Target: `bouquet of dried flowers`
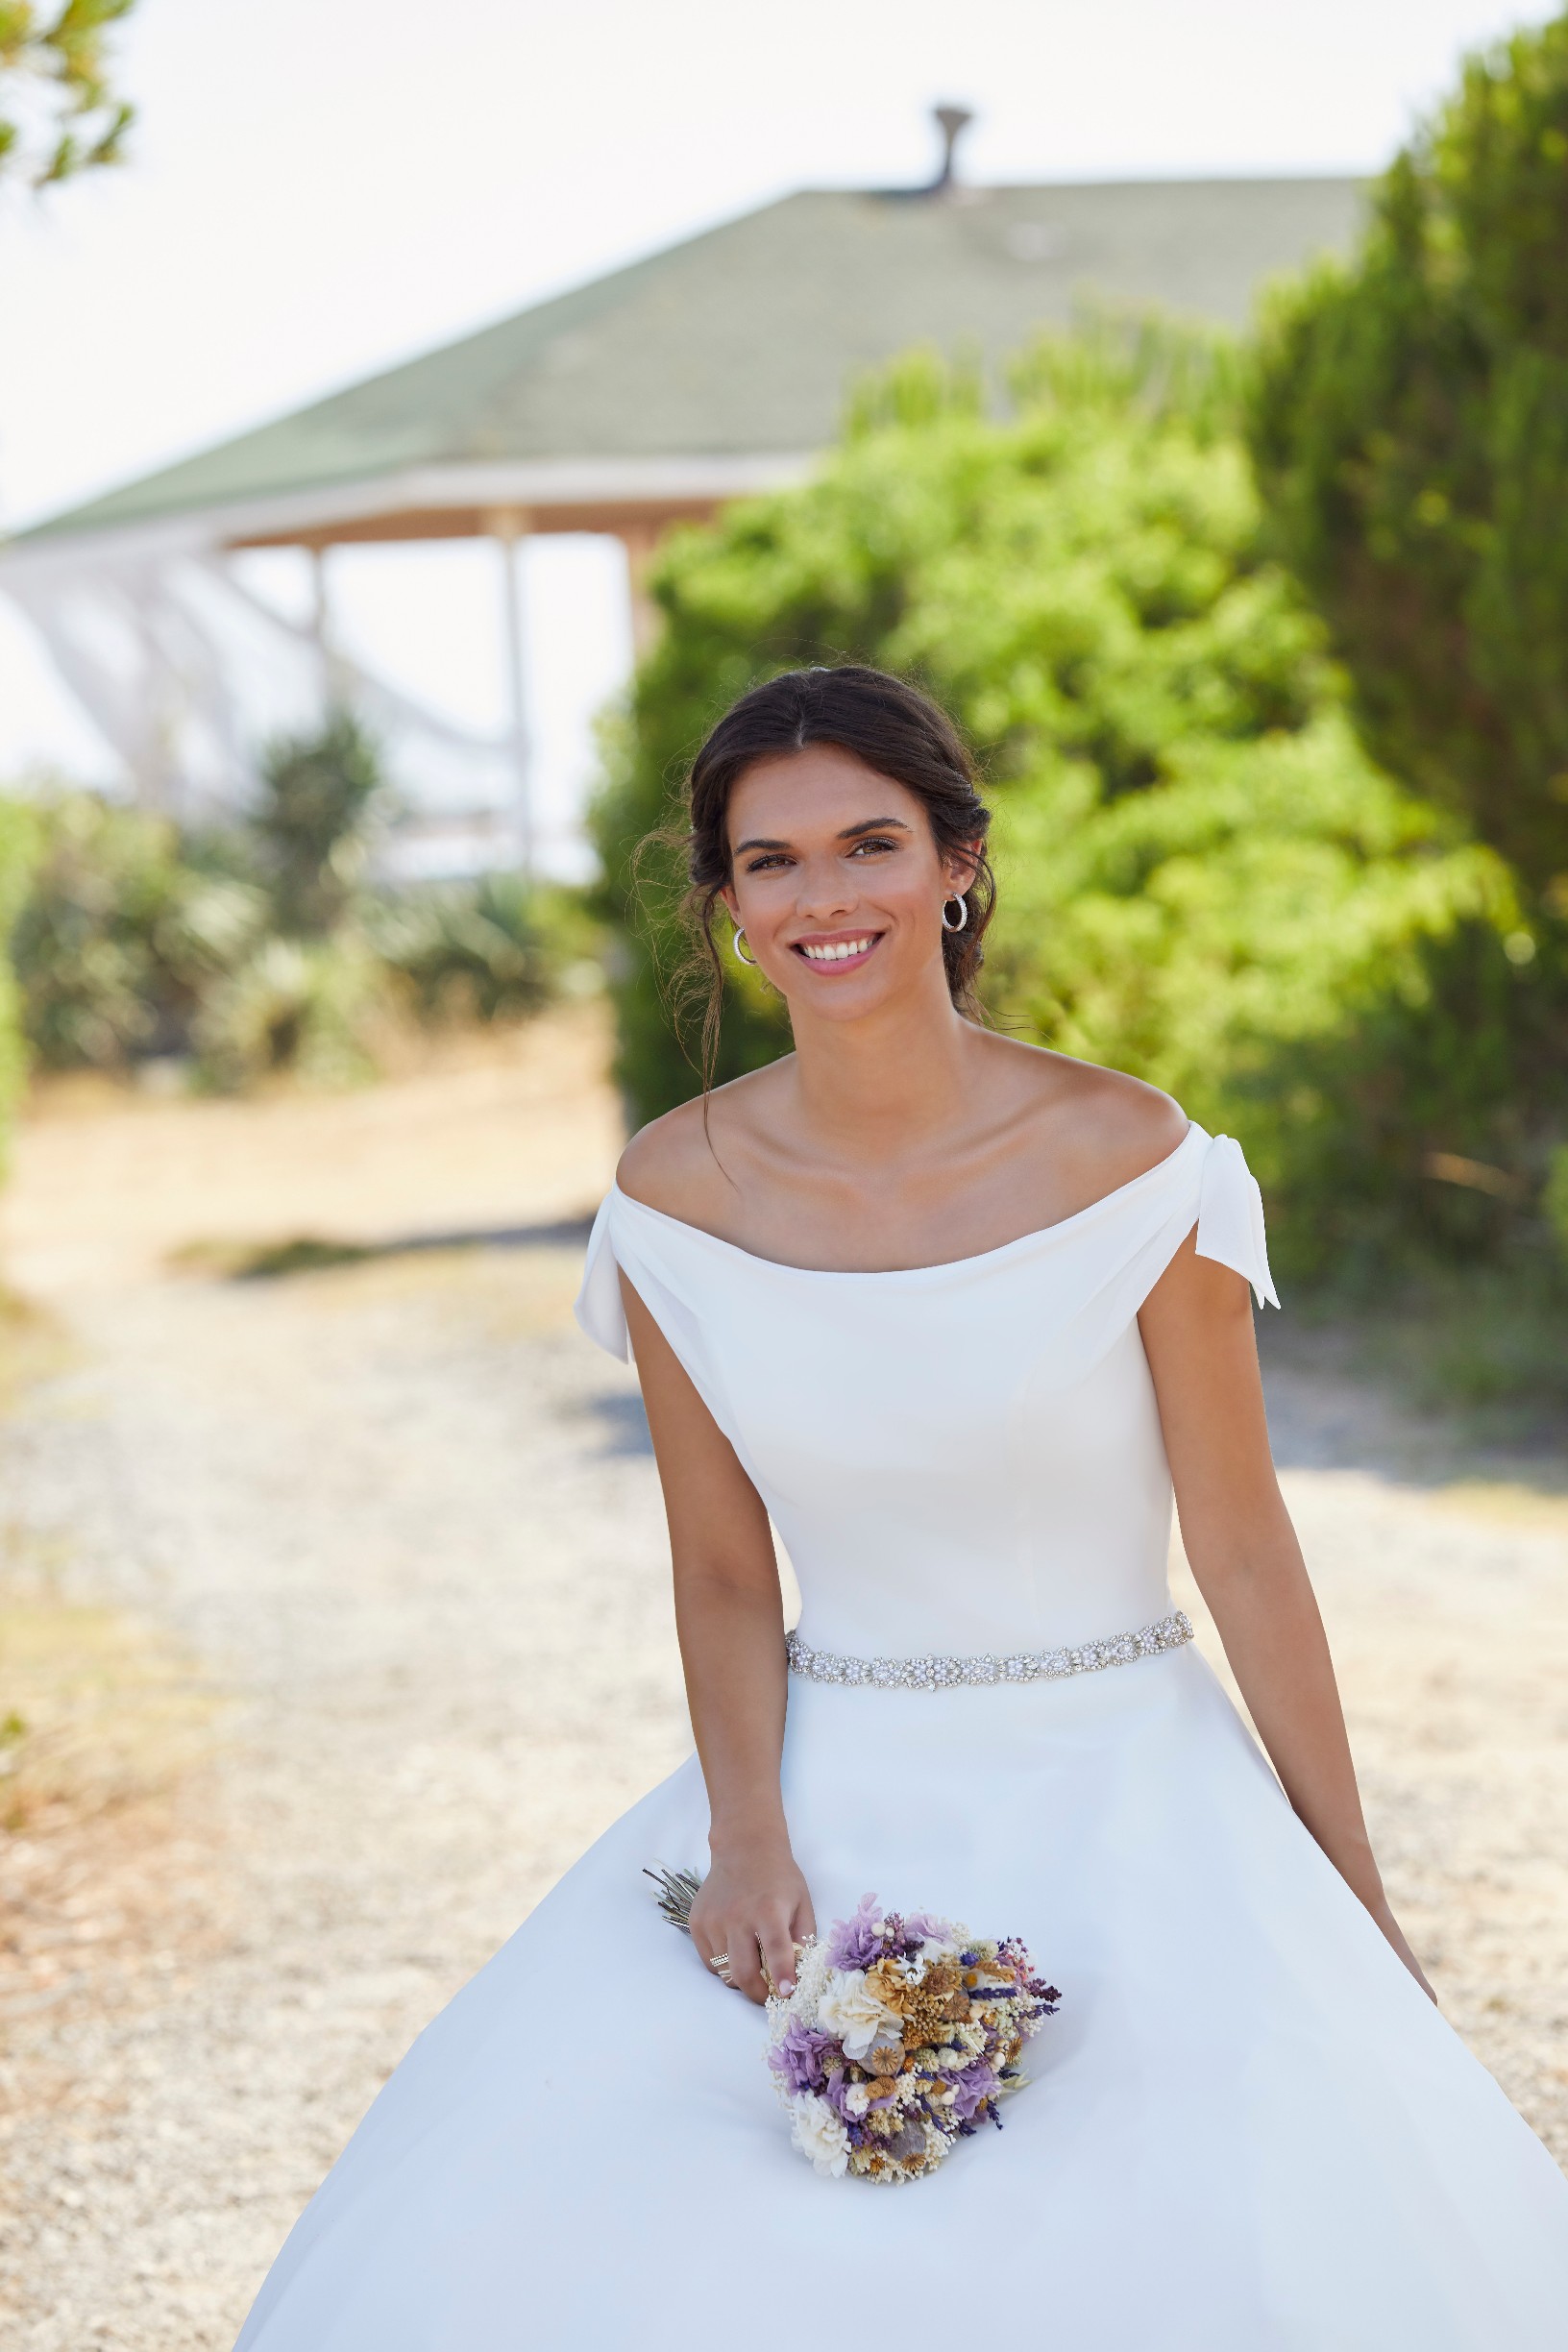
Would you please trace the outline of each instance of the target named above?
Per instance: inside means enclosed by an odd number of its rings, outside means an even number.
[[[1023,2046],[1058,2009],[1061,1994],[1041,1977],[1021,1942],[975,1937],[959,1924],[925,1914],[881,1914],[875,1896],[867,1896],[851,1917],[797,1948],[797,1982],[791,1996],[770,1997],[768,2064],[791,2118],[793,2142],[821,2175],[895,2183],[920,2177],[985,2122],[1000,2125],[999,2102],[1027,2082],[1018,2065]],[[663,1916],[685,1932],[700,1880],[695,1873],[651,1869]]]
[[[769,2066],[791,2116],[793,2142],[822,2175],[895,2183],[920,2177],[987,2121],[1000,2127],[999,2102],[1026,2084],[1018,2063],[1024,2044],[1057,2009],[1061,1995],[1041,1977],[1021,1942],[976,1937],[955,1923],[923,1914],[880,1914],[875,1897],[866,1897],[850,1920],[834,1923],[823,1941],[803,1947],[795,1993],[771,1998]]]

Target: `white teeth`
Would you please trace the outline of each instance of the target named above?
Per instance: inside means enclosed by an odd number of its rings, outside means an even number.
[[[809,960],[821,962],[847,959],[867,951],[873,943],[871,937],[853,942],[829,943],[821,945],[803,945],[802,951]]]

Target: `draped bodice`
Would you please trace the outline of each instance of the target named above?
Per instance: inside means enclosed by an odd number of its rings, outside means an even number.
[[[766,1504],[802,1589],[801,1636],[821,1649],[873,1655],[1052,1649],[1149,1622],[1165,1611],[1171,1482],[1137,1313],[1177,1249],[1195,1228],[1198,1253],[1231,1266],[1274,1305],[1259,1190],[1237,1142],[1193,1126],[1165,1161],[1072,1216],[978,1256],[902,1271],[823,1272],[770,1262],[612,1189],[596,1218],[576,1313],[587,1334],[622,1359],[630,1357],[617,1268],[647,1305]]]

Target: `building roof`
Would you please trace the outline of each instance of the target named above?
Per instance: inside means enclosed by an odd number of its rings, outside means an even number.
[[[831,441],[852,379],[913,344],[972,350],[993,361],[1018,349],[1040,324],[1066,321],[1087,295],[1240,326],[1263,280],[1352,240],[1364,184],[1345,177],[955,188],[937,194],[806,191],[770,205],[63,513],[24,533],[20,546],[223,509],[242,537],[331,509],[340,489],[366,515],[380,503],[371,484],[398,482],[401,501],[439,504],[461,482],[488,480],[497,496],[578,498],[641,500],[661,481],[670,497],[750,487]]]

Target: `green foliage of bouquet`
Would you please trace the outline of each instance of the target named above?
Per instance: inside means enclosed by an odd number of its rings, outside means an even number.
[[[1017,370],[1017,415],[1001,423],[980,413],[970,385],[918,358],[862,393],[846,442],[807,488],[737,506],[714,527],[674,537],[653,582],[667,626],[642,671],[597,819],[610,909],[624,928],[619,998],[621,1080],[639,1119],[694,1093],[698,1079],[659,985],[681,962],[671,852],[635,864],[638,840],[668,817],[684,768],[711,719],[752,680],[799,662],[855,658],[916,675],[957,714],[981,751],[996,811],[1001,903],[984,992],[993,1018],[1032,1039],[1137,1071],[1170,1089],[1206,1126],[1238,1131],[1283,1218],[1281,1261],[1299,1268],[1397,1234],[1481,1240],[1496,1203],[1434,1187],[1421,1169],[1427,1142],[1483,1154],[1507,1108],[1521,969],[1505,945],[1522,922],[1507,867],[1455,821],[1403,792],[1358,748],[1318,620],[1262,545],[1259,503],[1237,423],[1235,355],[1213,341],[1108,325],[1042,343]],[[730,983],[721,1043],[721,1078],[769,1059],[789,1041],[777,1002],[748,974]]]

